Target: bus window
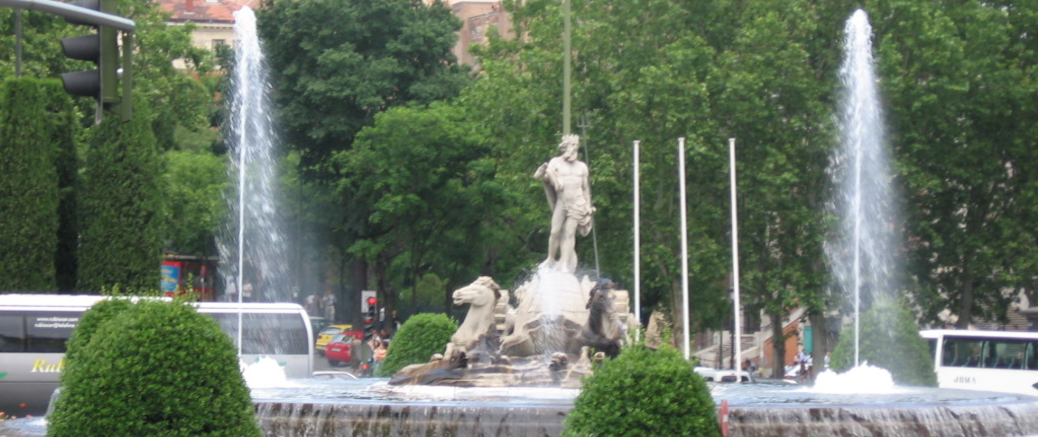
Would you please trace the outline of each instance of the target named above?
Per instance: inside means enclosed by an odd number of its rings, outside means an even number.
[[[947,366],[960,367],[981,367],[982,340],[976,339],[952,338],[946,337],[943,349],[944,349],[943,363]]]
[[[0,352],[22,352],[24,349],[24,341],[25,337],[23,328],[24,324],[22,315],[15,315],[7,314],[5,315],[0,315]]]
[[[302,318],[295,314],[253,314],[247,313],[242,315],[242,322],[245,328],[242,337],[242,354],[282,354],[309,355],[309,343],[306,328]],[[210,316],[214,317],[223,329],[231,338],[233,342],[237,342],[238,315],[230,313],[211,313]]]
[[[27,338],[27,352],[66,352],[66,343],[79,319],[79,314],[72,314],[51,313],[47,314],[26,314]]]

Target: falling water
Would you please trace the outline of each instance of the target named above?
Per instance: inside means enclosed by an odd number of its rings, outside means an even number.
[[[841,146],[833,155],[829,169],[839,193],[831,206],[832,211],[841,221],[840,233],[827,243],[826,250],[839,290],[853,299],[855,365],[859,365],[859,341],[861,305],[863,298],[872,303],[896,287],[893,273],[895,214],[890,180],[891,174],[888,152],[884,145],[884,135],[871,46],[872,30],[864,10],[857,10],[845,24],[845,57],[840,73],[844,89],[841,119]]]
[[[237,300],[270,301],[288,301],[291,297],[288,292],[287,247],[282,231],[282,222],[276,202],[277,196],[276,136],[273,131],[268,99],[269,92],[268,73],[257,34],[255,13],[246,6],[235,13],[235,30],[237,35],[236,62],[230,99],[230,175],[236,189],[236,195],[228,196],[232,217],[219,243],[221,257],[224,261],[219,272],[230,290],[237,290]],[[241,330],[237,343],[241,346]]]

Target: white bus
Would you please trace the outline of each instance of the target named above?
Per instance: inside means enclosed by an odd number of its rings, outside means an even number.
[[[924,330],[919,333],[929,342],[939,387],[1013,393],[1038,396],[1038,363],[1035,358],[1038,353],[1038,332],[986,331],[964,330]]]
[[[12,416],[40,415],[45,413],[51,393],[58,385],[60,372],[63,368],[66,343],[82,314],[94,304],[105,297],[94,295],[60,295],[0,294],[0,411]],[[300,305],[289,303],[242,303],[241,307],[244,329],[242,333],[241,360],[248,364],[264,356],[272,358],[284,367],[287,378],[309,378],[313,372],[313,335],[308,315]],[[239,304],[230,302],[201,302],[196,304],[199,312],[213,317],[237,346],[238,339]]]

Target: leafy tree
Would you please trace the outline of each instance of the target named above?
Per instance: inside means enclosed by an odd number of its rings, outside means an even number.
[[[320,201],[320,205],[302,208],[304,216],[317,218],[314,241],[323,244],[344,288],[356,298],[359,290],[372,286],[366,278],[367,267],[351,248],[368,232],[366,221],[373,212],[364,208],[378,199],[363,199],[339,185],[341,159],[334,156],[348,151],[362,128],[372,125],[376,114],[393,107],[415,104],[421,105],[455,96],[468,81],[466,72],[457,65],[451,52],[461,23],[442,2],[428,5],[416,0],[361,2],[338,0],[305,1],[273,1],[258,12],[258,24],[271,70],[278,116],[285,143],[297,153],[301,189]],[[346,176],[351,179],[363,176]]]
[[[134,41],[136,48],[134,56],[134,83],[135,103],[137,107],[146,107],[153,113],[152,128],[160,150],[168,150],[176,147],[176,133],[178,128],[197,130],[209,127],[209,118],[215,95],[196,77],[205,77],[214,71],[214,55],[210,50],[193,46],[191,35],[197,27],[192,23],[175,26],[168,25],[169,13],[161,9],[158,2],[143,0],[121,0],[119,11],[135,21]],[[178,70],[174,65],[173,60],[181,60],[184,70]]]
[[[713,118],[721,123],[724,132],[737,141],[737,153],[741,279],[746,303],[759,305],[771,320],[773,338],[782,339],[785,314],[799,306],[806,306],[820,313],[824,307],[825,270],[822,258],[822,242],[826,232],[824,206],[828,196],[826,167],[833,140],[830,118],[833,108],[830,100],[835,88],[833,79],[823,79],[836,65],[835,53],[810,46],[805,42],[821,32],[817,27],[824,20],[805,2],[769,2],[744,10],[733,42],[720,57],[720,65],[711,81],[716,87]],[[785,356],[784,341],[775,340],[774,356]],[[783,361],[774,359],[772,374],[782,374]]]
[[[1014,294],[1005,290],[1018,287],[1034,289],[1035,265],[1032,254],[1037,242],[1032,224],[1035,218],[1035,175],[1023,169],[1036,160],[1034,119],[1038,110],[1032,103],[1036,92],[1036,44],[1026,30],[1038,25],[1038,12],[1031,6],[1007,2],[966,2],[953,4],[891,0],[877,3],[875,30],[883,88],[889,102],[890,142],[895,145],[900,184],[905,188],[906,229],[910,243],[913,276],[918,285],[915,295],[926,311],[927,320],[936,320],[939,312],[949,307],[957,318],[956,325],[964,328],[978,318],[1002,321]]]
[[[164,196],[166,200],[166,238],[172,245],[165,250],[181,253],[203,255],[214,253],[214,237],[227,213],[227,206],[223,196],[227,183],[227,162],[223,157],[212,154],[207,148],[194,150],[172,150],[164,153],[165,172],[163,176]]]
[[[287,142],[301,152],[302,166],[308,170],[334,170],[326,168],[334,154],[349,149],[357,133],[364,127],[372,124],[376,114],[391,107],[415,103],[424,104],[454,96],[465,82],[465,73],[456,65],[451,51],[461,22],[441,2],[428,6],[417,0],[396,0],[372,2],[325,0],[303,2],[278,0],[266,5],[258,13],[258,24],[272,71],[277,106]]]
[[[395,292],[400,285],[391,281],[392,277],[402,277],[407,285],[417,284],[424,273],[434,269],[445,274],[460,273],[465,276],[449,278],[455,283],[460,283],[478,272],[480,249],[484,237],[479,230],[493,227],[499,222],[498,213],[505,204],[506,194],[494,177],[495,167],[486,157],[488,151],[481,139],[450,106],[437,104],[427,108],[395,108],[376,116],[375,125],[360,132],[351,152],[339,156],[346,176],[339,188],[343,194],[352,193],[355,197],[354,204],[371,213],[351,251],[374,267],[374,275],[388,313],[395,308]],[[466,253],[454,252],[452,259],[433,256],[439,247],[466,247]],[[391,270],[399,268],[401,273],[393,276]],[[458,270],[455,265],[469,267]]]

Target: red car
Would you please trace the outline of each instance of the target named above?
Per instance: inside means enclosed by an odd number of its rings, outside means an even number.
[[[360,331],[347,331],[335,335],[327,344],[324,353],[330,365],[335,366],[348,365],[351,361],[351,346],[354,339],[361,339],[364,333]]]

